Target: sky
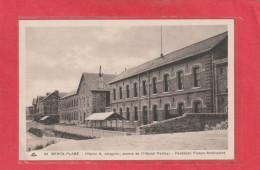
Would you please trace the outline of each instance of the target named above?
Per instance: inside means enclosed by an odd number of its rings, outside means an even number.
[[[82,73],[83,72],[98,73],[101,64],[103,74],[119,74],[125,70],[159,57],[161,52],[161,30],[160,26],[108,26],[104,27],[100,26],[83,26],[79,27],[27,27],[26,30],[26,90],[26,106],[32,105],[32,99],[40,95],[46,95],[46,92],[52,92],[55,90],[62,92],[68,92],[77,89]],[[221,25],[210,25],[187,26],[162,26],[162,51],[164,55],[179,49],[227,31],[227,26]]]

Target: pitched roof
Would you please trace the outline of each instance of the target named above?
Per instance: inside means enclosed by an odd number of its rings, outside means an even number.
[[[77,90],[74,90],[70,92],[65,94],[63,97],[60,98],[63,99],[74,95],[77,94]]]
[[[40,101],[43,101],[53,94],[57,94],[59,98],[62,96],[63,96],[67,93],[60,93],[57,91],[53,91],[55,92],[49,93],[50,94],[46,95],[46,97],[45,97]]]
[[[85,78],[90,89],[91,90],[101,90],[99,89],[98,89],[98,85],[99,75],[96,73],[83,73],[83,75]],[[110,74],[103,74],[103,80],[104,86],[104,90],[109,90],[109,82],[116,77],[116,75]]]
[[[193,56],[200,53],[205,52],[210,50],[220,43],[223,40],[228,36],[227,32],[225,32],[215,36],[199,42],[186,47],[170,53],[164,56],[165,57],[160,57],[137,66],[127,70],[118,75],[115,79],[114,79],[109,83],[113,83],[115,82],[138,74],[164,65],[167,64],[174,62],[187,57]]]
[[[61,98],[67,94],[68,93],[60,93],[60,91],[58,95],[61,97],[59,98]]]
[[[40,102],[42,101],[47,97],[43,96],[37,96],[37,102]]]
[[[95,113],[87,117],[85,120],[102,120],[111,119],[109,118],[116,120],[114,119],[118,119],[120,120],[124,119],[123,117],[116,113],[112,112],[103,112],[101,113]]]
[[[48,118],[50,116],[45,116],[40,119],[40,120],[44,120]]]

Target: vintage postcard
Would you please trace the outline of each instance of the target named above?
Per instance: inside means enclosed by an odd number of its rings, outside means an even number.
[[[234,19],[200,19],[128,20],[124,19],[112,20],[19,20],[19,160],[221,160],[230,160],[234,159],[234,43]]]

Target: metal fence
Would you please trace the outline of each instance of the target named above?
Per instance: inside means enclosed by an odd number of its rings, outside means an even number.
[[[124,132],[116,131],[104,130],[100,129],[96,129],[88,128],[80,126],[73,126],[55,125],[46,125],[36,122],[27,122],[27,131],[31,128],[35,128],[43,130],[56,130],[62,132],[79,135],[89,137],[87,136],[104,137],[123,136],[131,136],[136,134],[134,133]]]

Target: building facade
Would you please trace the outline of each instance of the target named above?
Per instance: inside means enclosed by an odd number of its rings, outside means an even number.
[[[59,112],[60,116],[60,123],[77,124],[84,124],[86,123],[85,119],[89,116],[94,113],[98,113],[105,112],[106,108],[110,106],[110,94],[109,83],[116,75],[105,74],[101,74],[101,67],[99,73],[83,73],[81,77],[79,85],[77,89],[69,94],[68,94],[61,98],[59,106],[60,106]],[[69,103],[68,107],[66,103]]]
[[[63,93],[59,93],[59,91],[57,90],[51,93],[46,93],[46,96],[43,96],[37,97],[36,106],[37,104],[37,114],[41,116],[47,116],[58,115],[58,110],[59,102],[60,98],[65,94]]]
[[[227,32],[226,32],[213,37],[160,57],[123,72],[110,82],[111,110],[123,116],[126,120],[125,128],[130,128],[151,123],[155,121],[160,121],[179,116],[185,113],[218,113],[227,111],[227,70],[228,66],[227,59]]]
[[[60,123],[64,123],[68,122],[72,124],[78,123],[79,112],[78,107],[79,109],[79,104],[78,97],[76,91],[76,90],[73,91],[68,93],[61,98],[59,103],[59,107]]]

